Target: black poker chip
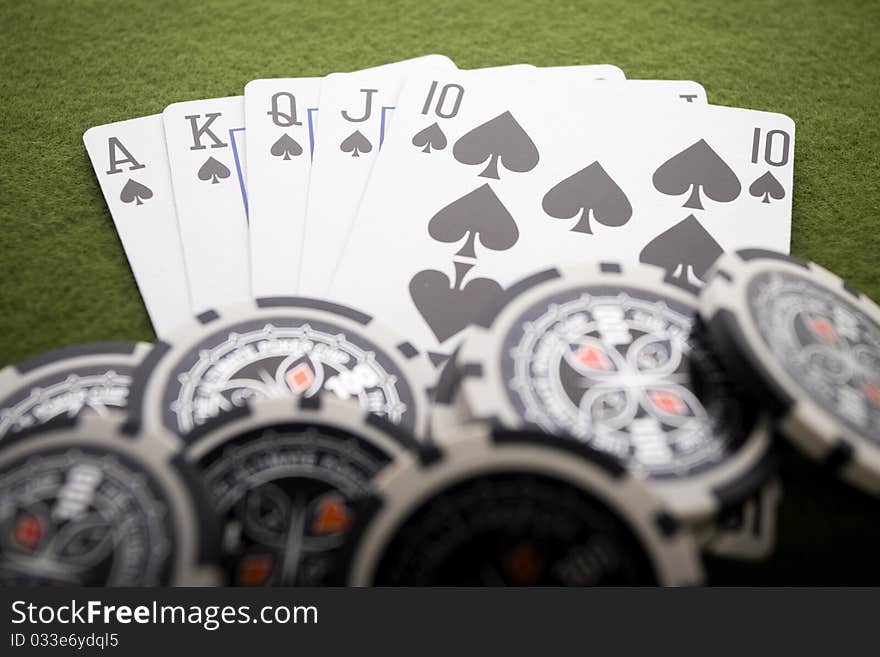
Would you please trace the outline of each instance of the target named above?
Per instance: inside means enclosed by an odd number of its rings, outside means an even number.
[[[402,338],[367,315],[343,306],[306,298],[267,298],[202,314],[165,341],[159,341],[135,374],[130,411],[133,422],[159,427],[183,436],[222,412],[239,407],[251,399],[298,396],[311,397],[323,390],[342,399],[356,399],[362,407],[420,436],[426,432],[428,413],[428,389],[432,383],[432,368],[426,356]]]
[[[221,553],[228,584],[239,586],[295,586],[344,585],[348,577],[353,545],[375,509],[374,477],[396,461],[401,454],[416,447],[416,440],[400,427],[361,408],[354,400],[343,401],[325,393],[311,398],[255,399],[230,414],[208,422],[186,436],[186,457],[199,468],[222,527]]]
[[[41,425],[56,418],[73,417],[83,413],[103,415],[126,408],[134,369],[141,363],[151,346],[145,343],[93,343],[73,346],[44,353],[0,370],[0,441],[9,434]]]
[[[411,451],[375,478],[375,484],[379,505],[360,538],[350,581],[355,585],[513,586],[688,585],[701,582],[702,572],[696,542],[689,530],[677,523],[644,480],[608,457],[586,445],[527,432],[492,429],[486,424],[472,424],[444,438],[430,450]]]
[[[513,286],[483,318],[472,326],[438,385],[433,431],[442,436],[464,423],[480,422],[513,429],[532,429],[582,443],[618,459],[629,468],[648,478],[676,517],[693,525],[710,523],[722,510],[741,504],[761,487],[773,472],[769,426],[762,411],[735,392],[696,323],[697,298],[694,293],[666,281],[663,270],[649,265],[598,263],[539,273]]]
[[[880,494],[880,308],[836,275],[811,262],[775,252],[755,249],[725,255],[716,262],[700,300],[700,313],[708,327],[709,335],[732,374],[745,390],[750,391],[777,416],[779,432],[811,458],[823,462],[853,484],[873,494]]]
[[[121,412],[106,415],[82,414],[59,418],[7,436],[0,444],[0,586],[199,586],[220,584],[220,572],[216,565],[217,525],[206,494],[194,470],[182,460],[178,444],[146,435],[127,433]]]

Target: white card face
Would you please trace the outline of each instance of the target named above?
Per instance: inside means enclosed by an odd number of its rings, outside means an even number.
[[[290,296],[297,294],[297,281],[312,157],[318,104],[322,78],[255,79],[244,88],[248,181],[247,188],[252,292],[255,297]]]
[[[350,74],[334,74],[326,77],[321,93],[322,120],[320,144],[316,148],[309,189],[309,198],[300,274],[300,294],[319,296],[327,294],[332,275],[336,268],[374,164],[385,138],[389,133],[398,95],[407,77],[423,73],[434,66],[440,71],[456,69],[452,61],[440,56],[429,56]],[[625,79],[623,71],[614,65],[587,65],[552,68],[580,73],[586,79]],[[490,75],[498,71],[536,70],[529,63],[469,70],[469,74]]]
[[[578,74],[582,75],[584,79],[595,80],[621,81],[627,79],[622,69],[614,65],[602,64],[598,65],[577,65],[546,67],[542,67],[537,70]]]
[[[335,73],[327,76],[321,88],[320,103],[321,123],[319,137],[316,142],[308,193],[308,207],[302,244],[299,284],[299,294],[318,296],[325,292],[376,156],[379,151],[402,84],[408,76],[425,69],[455,70],[455,65],[449,58],[439,55],[429,55],[351,73]]]
[[[90,128],[83,136],[83,140],[155,331],[159,337],[166,337],[182,322],[192,317],[189,290],[179,234],[161,114]]]
[[[408,82],[400,97],[393,130],[376,165],[330,291],[330,298],[356,306],[394,325],[413,342],[426,349],[449,354],[460,331],[494,293],[529,274],[549,267],[596,259],[643,260],[666,266],[671,274],[688,281],[704,272],[719,250],[755,245],[786,251],[789,245],[794,124],[783,115],[704,105],[705,93],[697,83],[664,81],[588,82],[552,70],[495,77],[491,83],[470,84],[466,72]]]
[[[244,166],[243,111],[243,96],[174,103],[163,111],[163,120],[181,239],[189,282],[193,311],[197,314],[223,305],[245,301],[250,298],[250,283]]]

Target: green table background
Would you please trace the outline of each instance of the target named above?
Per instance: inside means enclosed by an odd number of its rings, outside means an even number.
[[[828,266],[876,299],[880,299],[878,208],[880,65],[880,2],[709,1],[699,2],[408,1],[284,2],[234,0],[223,2],[124,2],[3,0],[0,4],[0,236],[0,366],[48,349],[83,341],[153,339],[153,334],[80,138],[87,127],[155,113],[174,101],[240,94],[247,80],[265,77],[318,76],[436,52],[449,55],[462,69],[525,62],[540,66],[613,62],[631,78],[693,79],[705,85],[711,103],[787,113],[797,123],[792,252]],[[831,481],[789,452],[782,456],[786,493],[780,516],[781,534],[778,549],[771,560],[753,566],[713,561],[709,565],[711,583],[880,583],[880,515],[876,503]]]

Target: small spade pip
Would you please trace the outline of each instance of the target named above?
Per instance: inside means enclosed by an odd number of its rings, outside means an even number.
[[[455,281],[451,285],[447,274],[436,270],[424,270],[415,274],[409,285],[410,295],[416,307],[440,343],[458,333],[469,325],[493,298],[501,294],[502,288],[496,281],[486,278],[475,278],[462,285],[463,277],[474,265],[473,263],[455,262]]]
[[[542,201],[543,210],[550,216],[561,219],[570,219],[580,214],[579,218],[572,231],[591,234],[590,215],[599,223],[611,227],[617,227],[626,224],[632,216],[632,207],[627,197],[622,190],[597,161],[593,163],[557,184],[547,192]]]
[[[153,191],[146,186],[130,178],[123,187],[120,193],[120,200],[126,204],[134,202],[138,205],[143,205],[143,201],[153,197]]]
[[[293,157],[301,155],[303,150],[300,144],[294,139],[285,133],[271,146],[270,151],[272,156],[281,157],[285,160],[289,160]]]
[[[372,151],[372,144],[359,130],[355,130],[352,134],[342,141],[339,148],[346,153],[351,153],[351,157],[359,157],[361,153],[368,153]]]
[[[442,150],[446,148],[447,144],[447,139],[439,125],[435,122],[415,134],[412,139],[412,144],[417,147],[422,149],[422,153],[431,153],[432,148],[435,150]]]
[[[761,203],[770,204],[770,198],[777,200],[782,200],[785,196],[785,190],[783,187],[770,171],[767,171],[753,182],[749,188],[750,195],[757,198],[763,197]]]
[[[497,251],[509,250],[518,240],[519,234],[516,222],[487,183],[444,207],[431,218],[428,226],[429,234],[433,239],[447,243],[455,243],[468,236],[457,255],[465,257],[476,258],[475,243],[477,238],[485,248]]]
[[[212,157],[208,158],[198,171],[198,178],[203,181],[211,181],[212,184],[217,184],[220,179],[227,179],[230,175],[230,170],[224,164]]]
[[[473,165],[482,165],[489,161],[479,176],[499,180],[499,163],[507,170],[515,172],[528,172],[536,166],[539,160],[539,153],[534,143],[508,110],[498,116],[478,126],[462,136],[453,146],[453,154],[456,160],[464,164]]]
[[[663,163],[655,172],[653,176],[654,187],[663,194],[678,196],[692,191],[683,206],[692,209],[704,209],[701,200],[701,191],[708,198],[717,202],[731,202],[739,196],[741,189],[741,184],[733,171],[726,163],[709,145],[704,139],[700,140]]]

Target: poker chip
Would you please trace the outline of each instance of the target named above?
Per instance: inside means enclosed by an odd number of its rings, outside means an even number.
[[[125,433],[122,413],[114,412],[103,417],[92,414],[62,416],[33,428],[8,435],[0,444],[0,586],[190,586],[219,584],[219,573],[216,567],[216,522],[205,493],[193,469],[182,460],[178,447],[168,441],[145,435]]]
[[[352,547],[363,523],[370,517],[375,499],[373,479],[417,443],[403,428],[361,408],[354,400],[344,401],[325,393],[311,397],[272,399],[253,399],[227,417],[218,417],[187,434],[186,457],[199,468],[222,526],[222,558],[229,584],[255,586],[344,585],[347,579]]]
[[[690,291],[664,280],[664,270],[650,265],[598,263],[541,272],[513,286],[471,329],[438,383],[433,431],[443,434],[457,423],[480,422],[512,429],[530,429],[573,440],[613,456],[631,469],[648,478],[676,518],[695,525],[708,525],[722,510],[739,505],[760,488],[774,470],[768,421],[757,406],[736,394],[696,323],[697,297]]]
[[[428,411],[427,389],[432,383],[432,367],[424,354],[367,315],[343,306],[306,298],[263,298],[250,303],[206,312],[176,333],[169,341],[159,341],[135,374],[130,412],[133,422],[159,426],[183,436],[222,412],[257,397],[313,396],[323,389],[342,399],[357,399],[362,407],[420,436],[426,432]]]
[[[144,343],[94,343],[74,346],[48,352],[0,370],[0,440],[11,433],[37,426],[59,417],[71,417],[83,413],[106,415],[109,411],[124,409],[127,404],[133,371],[141,362],[151,346]]]
[[[675,521],[645,481],[587,444],[528,432],[505,430],[476,422],[440,438],[433,447],[408,453],[374,479],[378,501],[374,516],[365,526],[357,548],[350,582],[355,585],[689,585],[701,582],[702,572],[695,540],[686,527]]]
[[[708,328],[708,333],[730,371],[744,389],[750,390],[778,419],[778,430],[805,454],[837,471],[845,480],[873,494],[880,494],[880,307],[832,273],[813,263],[783,254],[754,249],[726,255],[717,262],[700,299],[700,313]]]
[[[759,491],[743,504],[728,510],[718,519],[715,530],[709,540],[703,547],[705,552],[722,557],[745,561],[759,561],[765,559],[771,555],[776,544],[778,520],[778,508],[782,495],[782,485],[779,477],[772,477]]]

